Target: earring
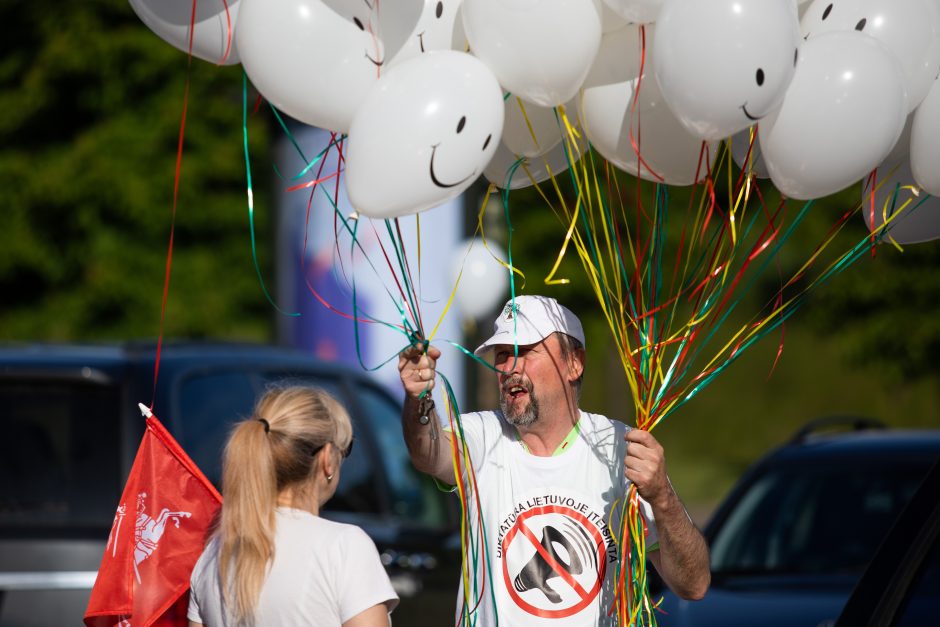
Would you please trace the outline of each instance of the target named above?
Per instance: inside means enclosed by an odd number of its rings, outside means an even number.
[[[328,474],[326,478],[328,482],[331,482],[333,478],[334,475],[332,474]]]

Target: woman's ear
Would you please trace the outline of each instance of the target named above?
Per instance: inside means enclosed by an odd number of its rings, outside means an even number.
[[[318,462],[320,470],[327,479],[330,482],[338,469],[338,465],[336,462],[336,451],[335,446],[331,443],[327,443],[321,451],[318,457]]]

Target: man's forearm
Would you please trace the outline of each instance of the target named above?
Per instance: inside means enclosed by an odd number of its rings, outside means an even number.
[[[435,477],[444,482],[451,484],[455,483],[454,473],[449,453],[450,434],[442,430],[430,393],[419,399],[406,395],[402,417],[402,427],[405,441],[413,464],[418,470]]]
[[[701,599],[705,594],[710,584],[710,570],[708,549],[703,537],[689,518],[685,508],[674,491],[670,489],[662,503],[652,504],[659,538],[659,548],[656,566],[659,573],[670,588],[682,598],[694,600]]]

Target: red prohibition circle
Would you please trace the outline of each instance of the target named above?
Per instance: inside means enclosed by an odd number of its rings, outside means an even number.
[[[589,605],[596,597],[600,590],[606,570],[606,556],[603,538],[595,525],[591,523],[587,517],[570,507],[555,505],[547,505],[533,508],[519,515],[513,527],[504,537],[501,548],[503,556],[502,565],[504,584],[514,602],[528,613],[541,617],[554,619],[567,617],[579,612]],[[523,600],[510,581],[507,561],[508,547],[519,530],[523,522],[530,517],[544,514],[558,514],[567,516],[581,523],[586,530],[594,537],[598,551],[598,562],[599,566],[597,580],[591,590],[583,594],[579,593],[583,600],[568,608],[553,610],[539,608]]]

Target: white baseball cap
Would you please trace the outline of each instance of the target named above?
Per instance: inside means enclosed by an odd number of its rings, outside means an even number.
[[[494,323],[494,334],[473,352],[478,355],[495,345],[529,345],[538,343],[553,333],[560,332],[575,338],[584,346],[585,338],[582,326],[577,316],[553,298],[535,295],[523,295],[507,302]]]

